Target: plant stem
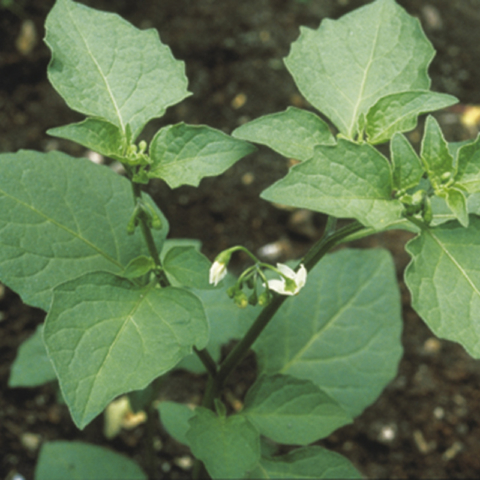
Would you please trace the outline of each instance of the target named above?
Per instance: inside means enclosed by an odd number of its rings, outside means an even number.
[[[205,406],[211,409],[213,408],[213,400],[228,376],[243,358],[258,337],[287,298],[286,296],[275,295],[271,303],[262,310],[255,321],[242,339],[230,353],[221,365],[216,378],[212,379],[214,385],[206,391]],[[310,250],[299,263],[297,270],[302,263],[309,272],[331,248],[339,244],[348,236],[364,228],[359,222],[353,222],[335,232],[336,219],[329,217],[324,235]]]
[[[198,350],[194,345],[193,349],[195,353],[199,358],[205,367],[207,371],[211,377],[216,377],[217,373],[217,364],[206,349]]]
[[[140,220],[140,227],[149,252],[157,268],[156,276],[159,282],[162,287],[167,287],[171,285],[163,269],[159,253],[157,248],[150,228],[143,216]],[[198,350],[195,346],[193,349],[196,355],[197,355],[209,374],[215,376],[217,372],[217,367],[216,363],[206,349]],[[135,204],[137,199],[141,199],[142,192],[139,184],[131,181],[132,188]]]
[[[156,473],[156,455],[154,449],[154,438],[155,424],[156,418],[152,401],[146,407],[147,420],[146,423],[146,462],[149,476],[152,480],[157,477]]]
[[[143,216],[141,216],[140,221],[140,227],[148,249],[151,256],[157,268],[156,276],[161,286],[164,287],[171,285],[163,270],[158,250],[155,243],[151,230]],[[141,200],[142,192],[139,184],[132,182],[131,183],[133,191],[134,201]]]

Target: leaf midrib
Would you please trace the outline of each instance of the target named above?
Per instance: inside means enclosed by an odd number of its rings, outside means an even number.
[[[114,96],[106,77],[103,72],[100,66],[92,52],[85,38],[82,33],[78,28],[76,24],[72,15],[72,10],[68,8],[68,13],[72,23],[74,25],[75,29],[82,41],[93,62],[99,73],[104,83],[109,96],[118,118],[122,132],[125,134],[125,127],[121,115],[120,111]]]
[[[384,266],[383,260],[371,273],[368,278],[363,284],[347,302],[339,309],[335,313],[324,325],[311,336],[309,341],[305,343],[304,347],[298,350],[296,354],[290,359],[290,361],[283,366],[279,373],[287,374],[289,368],[296,363],[302,362],[302,357],[304,353],[310,349],[310,348],[318,339],[322,335],[331,327],[342,314],[352,306],[364,290],[369,287],[372,280]],[[349,356],[356,352],[349,352]]]
[[[353,113],[349,130],[349,134],[350,138],[353,138],[354,131],[359,109],[364,99],[363,94],[366,86],[366,82],[368,77],[369,71],[373,62],[375,52],[378,40],[378,36],[380,27],[380,22],[378,22],[377,27],[375,34],[375,41],[373,42],[371,54],[366,67],[364,71],[364,74],[356,104],[354,106]]]
[[[121,269],[123,269],[122,264],[114,258],[107,254],[94,244],[74,231],[45,214],[39,210],[15,197],[0,189],[0,194],[1,194],[25,208],[33,212],[42,218],[51,223],[58,228],[66,232],[75,238],[84,243],[89,247],[109,261]]]
[[[434,235],[434,233],[428,228],[428,233],[434,241],[435,241],[442,251],[454,265],[465,279],[470,285],[472,289],[477,295],[480,299],[480,292],[479,290],[470,278],[468,274],[455,258],[449,251],[444,243],[442,243],[440,239]]]

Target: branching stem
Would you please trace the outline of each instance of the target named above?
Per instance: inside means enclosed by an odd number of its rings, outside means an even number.
[[[207,408],[214,409],[214,400],[222,389],[224,382],[228,376],[244,357],[264,329],[284,302],[288,297],[275,294],[273,300],[260,313],[255,321],[242,339],[234,348],[222,363],[215,378],[209,378],[209,380],[202,405]],[[360,223],[356,222],[351,223],[335,232],[336,223],[336,219],[329,217],[324,235],[310,250],[300,262],[296,269],[297,271],[301,263],[304,264],[306,269],[309,271],[314,267],[327,252],[337,245],[343,242],[346,237],[363,229],[364,228]]]

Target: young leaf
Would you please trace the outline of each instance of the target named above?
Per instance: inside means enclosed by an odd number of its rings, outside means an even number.
[[[462,191],[453,187],[451,187],[445,190],[446,202],[449,208],[454,214],[463,227],[468,227],[469,221],[468,213],[467,208],[467,199]]]
[[[187,405],[168,401],[161,401],[158,406],[158,410],[162,424],[170,435],[176,440],[184,445],[188,445],[186,434],[190,428],[189,420],[195,416],[195,411]]]
[[[400,299],[393,262],[388,252],[380,249],[366,250],[349,250],[345,249],[323,258],[315,270],[309,273],[307,283],[298,296],[285,303],[253,346],[258,355],[261,373],[271,375],[277,373],[303,379],[310,380],[338,402],[352,416],[356,416],[375,400],[390,380],[395,376],[402,351],[400,337],[402,328]]]
[[[286,111],[263,116],[239,127],[232,133],[234,137],[268,146],[285,157],[303,161],[309,159],[313,154],[315,145],[335,145],[335,140],[327,124],[316,115],[310,112],[293,107],[288,107]]]
[[[124,133],[122,133],[119,127],[100,118],[88,118],[81,122],[51,129],[46,132],[50,135],[70,140],[107,157],[120,161],[124,159],[122,150],[126,140]]]
[[[200,407],[195,410],[196,415],[189,421],[191,427],[186,436],[189,445],[194,455],[204,463],[207,470],[212,479],[237,479],[244,478],[255,466],[260,459],[260,437],[258,431],[243,415],[233,415],[229,417],[219,416],[207,409]]]
[[[305,445],[325,437],[338,428],[352,422],[351,418],[338,403],[310,381],[298,379],[287,375],[275,375],[271,376],[261,376],[248,392],[245,401],[245,406],[242,412],[258,429],[261,434],[279,443]]]
[[[461,147],[458,152],[457,171],[455,178],[455,184],[470,193],[475,193],[480,192],[480,134],[473,143],[469,143]]]
[[[314,480],[319,479],[362,479],[363,477],[346,458],[339,454],[325,449],[318,446],[310,446],[297,449],[292,451],[285,455],[271,458],[261,458],[259,465],[248,477],[254,479],[310,479]]]
[[[455,222],[450,222],[435,228],[424,228],[421,234],[409,242],[406,248],[412,259],[405,272],[405,280],[412,296],[412,305],[434,333],[442,338],[458,342],[475,358],[480,358],[480,335],[478,329],[480,321],[480,231],[480,219],[472,215],[467,229]]]
[[[440,93],[424,91],[410,91],[391,94],[381,98],[370,108],[366,116],[366,124],[365,131],[368,136],[369,143],[374,144],[378,144],[386,142],[397,132],[403,132],[413,130],[417,124],[418,116],[422,114],[445,108],[458,102],[456,98],[452,96]]]
[[[93,117],[99,117],[115,125],[125,134],[129,124],[134,140],[150,119],[161,117],[168,106],[176,104],[189,95],[183,62],[174,59],[169,48],[161,43],[157,31],[152,29],[141,31],[115,14],[97,11],[70,0],[57,0],[46,21],[46,42],[52,52],[52,58],[48,68],[48,76],[51,83],[72,109]]]
[[[128,280],[106,273],[97,272],[89,274],[55,288],[52,305],[45,322],[44,337],[48,353],[53,362],[67,404],[77,426],[82,429],[105,408],[111,400],[122,393],[145,388],[152,380],[173,368],[181,359],[192,351],[192,347],[204,348],[208,339],[208,323],[200,300],[190,292],[175,287],[157,288],[154,283],[143,287],[136,287]]]
[[[424,168],[418,156],[409,142],[402,134],[396,133],[393,137],[391,143],[391,155],[393,167],[393,188],[398,191],[404,191],[417,186],[419,183],[424,173]]]
[[[428,66],[434,55],[434,49],[424,34],[417,19],[410,16],[392,0],[377,0],[334,21],[325,18],[317,30],[302,27],[299,39],[292,44],[291,51],[285,62],[299,89],[309,102],[328,117],[344,135],[353,140],[358,132],[357,123],[379,99],[389,94],[413,90],[428,90],[430,83],[427,73]]]
[[[209,282],[209,271],[211,264],[209,260],[193,246],[178,246],[170,249],[165,256],[163,262],[163,266],[168,276],[173,278],[181,285],[192,288],[205,289],[211,289],[212,287]]]
[[[431,228],[437,226],[452,220],[455,220],[456,218],[452,211],[448,206],[445,199],[435,195],[431,197],[431,203],[433,218],[430,224]],[[420,233],[420,229],[419,231],[414,233]]]
[[[453,158],[449,151],[448,145],[443,136],[440,126],[433,116],[428,116],[425,126],[425,130],[421,148],[421,158],[427,171],[430,181],[437,192],[445,182],[445,176],[454,173]]]
[[[134,279],[142,276],[147,274],[155,268],[155,263],[152,257],[142,255],[130,261],[123,271],[121,275],[128,279]]]
[[[366,226],[381,229],[400,219],[403,207],[399,201],[392,198],[393,185],[391,168],[388,160],[373,147],[367,144],[357,144],[340,138],[336,147],[317,146],[312,158],[292,168],[286,177],[277,182],[263,192],[262,198],[274,202],[301,208],[306,208],[342,218],[355,218]]]
[[[129,480],[147,480],[147,476],[135,462],[128,458],[103,447],[80,442],[55,441],[46,443],[42,446],[35,472],[35,480],[54,480],[77,479],[102,480],[108,479]]]
[[[43,325],[39,325],[34,334],[21,344],[18,351],[17,356],[12,366],[8,382],[8,387],[34,387],[39,386],[57,379],[56,375],[46,351],[42,336]]]
[[[126,228],[133,209],[131,186],[127,180],[106,167],[97,165],[86,159],[73,158],[58,152],[42,153],[30,151],[21,151],[14,154],[0,154],[0,279],[20,295],[25,303],[47,310],[51,302],[53,287],[92,271],[107,271],[120,274],[131,260],[148,252],[145,242],[139,229],[132,236],[126,235]],[[162,220],[162,229],[152,231],[159,251],[168,231],[168,222],[147,195],[144,200],[149,202]]]
[[[254,151],[255,147],[243,141],[235,139],[218,130],[205,126],[194,126],[181,123],[174,125],[170,125],[159,130],[153,139],[150,148],[150,155],[154,163],[149,172],[149,178],[161,178],[172,188],[184,185],[198,186],[201,179],[208,176],[215,176],[222,173],[244,156]]]

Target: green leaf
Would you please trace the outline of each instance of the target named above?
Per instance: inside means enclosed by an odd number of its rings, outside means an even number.
[[[469,193],[475,193],[480,192],[480,134],[473,143],[469,143],[461,147],[458,152],[457,171],[455,178],[455,184]]]
[[[104,156],[120,161],[124,160],[122,153],[123,148],[126,142],[126,138],[118,127],[100,118],[88,118],[81,122],[47,130],[47,134],[75,142]]]
[[[99,117],[117,126],[124,135],[129,124],[134,140],[150,119],[161,117],[168,106],[174,105],[189,95],[183,62],[174,59],[169,48],[161,43],[156,30],[139,30],[115,14],[98,11],[69,0],[58,0],[46,20],[46,42],[52,52],[52,57],[48,69],[48,79],[71,108],[92,117]]]
[[[196,415],[189,421],[191,427],[186,436],[193,454],[204,463],[208,472],[213,479],[225,479],[229,478],[236,479],[245,478],[249,471],[254,468],[260,458],[260,439],[258,431],[246,418],[240,415],[233,415],[229,417],[220,417],[209,410],[200,407],[195,410]]]
[[[445,139],[438,123],[434,117],[428,116],[426,122],[424,135],[421,148],[421,157],[430,180],[436,192],[441,188],[443,184],[450,180],[449,174],[453,175],[454,171],[453,162],[453,158],[449,151],[448,145]]]
[[[468,213],[467,208],[467,199],[462,191],[453,187],[451,187],[445,190],[446,198],[446,202],[449,208],[454,214],[458,220],[464,227],[468,227],[469,221]]]
[[[184,445],[188,445],[186,435],[190,427],[189,420],[195,416],[196,412],[187,405],[168,401],[159,402],[158,409],[161,422],[169,434],[176,440]]]
[[[93,480],[117,479],[122,480],[147,480],[147,476],[135,462],[128,458],[103,447],[79,442],[56,441],[43,444],[35,471],[35,480],[82,480],[86,479]]]
[[[228,297],[224,288],[218,288],[207,290],[194,290],[195,295],[199,297],[203,304],[210,326],[210,336],[207,348],[210,354],[215,361],[220,360],[221,347],[234,339],[240,339],[243,335],[243,325],[249,325],[253,319],[255,319],[262,307],[254,307],[250,306],[246,309],[242,309],[237,306],[232,299]],[[196,355],[192,354],[183,359],[177,366],[177,368],[184,369],[198,373],[205,373],[205,368]],[[228,275],[224,281],[228,286],[233,285],[236,280],[233,276]]]
[[[363,250],[344,250],[325,256],[313,271],[309,273],[306,284],[299,294],[284,304],[253,347],[257,353],[260,366],[259,373],[272,374],[279,373],[311,381],[335,400],[352,416],[360,414],[364,408],[373,403],[384,388],[395,375],[402,352],[400,339],[402,326],[400,297],[393,263],[389,253],[381,249]]]
[[[406,248],[412,259],[405,272],[405,280],[412,296],[412,305],[434,333],[442,338],[458,342],[475,358],[480,358],[480,336],[479,332],[480,316],[480,219],[471,215],[469,227],[465,228],[453,221],[432,229],[428,228],[423,229],[420,235],[409,242]]]
[[[288,107],[286,111],[264,116],[241,126],[232,133],[234,137],[268,146],[285,157],[303,161],[309,159],[313,154],[315,145],[335,145],[335,140],[327,124],[316,115],[310,112],[293,107]]]
[[[398,191],[404,191],[417,186],[419,183],[424,173],[424,168],[418,156],[413,148],[406,138],[401,133],[396,133],[393,137],[391,143],[391,155],[393,167],[393,188]]]
[[[274,184],[262,193],[262,198],[274,202],[300,208],[306,208],[342,218],[355,218],[365,225],[379,230],[400,219],[403,207],[399,201],[392,198],[393,185],[391,168],[388,160],[373,147],[367,144],[357,144],[340,138],[337,146],[317,146],[312,158],[291,168],[287,176]]]
[[[174,278],[182,286],[201,289],[209,289],[213,287],[209,282],[209,271],[211,264],[209,260],[193,246],[179,246],[169,249],[163,261],[163,266],[168,276]]]
[[[258,429],[261,434],[279,443],[306,445],[327,436],[338,428],[352,422],[351,418],[338,403],[310,381],[302,380],[286,375],[261,376],[247,393],[244,410],[242,412]]]
[[[346,458],[339,454],[322,448],[317,446],[311,446],[294,450],[285,455],[271,458],[262,458],[258,467],[252,472],[248,478],[257,479],[353,479],[362,479],[363,477]]]
[[[0,154],[0,279],[20,295],[25,303],[47,310],[51,303],[53,287],[92,271],[107,271],[120,274],[131,260],[149,252],[140,231],[130,236],[125,233],[133,208],[131,185],[127,180],[106,167],[97,165],[86,159],[73,158],[58,152],[42,153],[31,151],[21,151],[14,154]],[[152,231],[159,251],[168,231],[168,222],[149,197],[145,196],[162,220],[162,229]]]
[[[430,198],[433,215],[433,218],[430,224],[431,227],[434,227],[455,219],[456,218],[447,204],[445,199],[434,195]],[[420,233],[418,231],[414,233]]]
[[[170,125],[159,130],[153,139],[150,148],[150,155],[154,163],[151,167],[149,173],[149,178],[161,178],[172,188],[176,188],[182,185],[198,186],[202,178],[221,174],[240,159],[255,150],[253,146],[243,141],[235,139],[218,130],[205,126],[194,126],[181,123],[174,125]]]
[[[154,260],[150,257],[143,255],[130,261],[123,271],[121,275],[126,278],[130,279],[134,279],[142,276],[147,274],[155,268],[155,264]]]
[[[208,339],[208,323],[200,300],[190,292],[174,287],[160,288],[154,283],[140,288],[127,280],[107,273],[98,272],[89,274],[55,288],[52,305],[45,322],[44,337],[48,353],[54,364],[64,396],[76,425],[81,429],[100,413],[112,399],[121,394],[144,388],[157,377],[170,370],[185,356],[191,352],[194,345],[200,349],[204,348]]]
[[[378,0],[336,20],[324,19],[317,31],[302,27],[299,39],[292,44],[291,51],[285,62],[300,91],[310,103],[327,116],[344,135],[352,140],[358,132],[357,122],[379,99],[390,94],[412,90],[427,90],[430,85],[427,68],[434,55],[434,50],[422,30],[418,20],[410,16],[392,0]]]
[[[418,115],[445,108],[458,102],[458,100],[454,97],[447,94],[425,91],[410,91],[391,94],[381,98],[370,108],[366,116],[366,126],[365,131],[368,136],[369,143],[374,144],[378,144],[383,143],[391,139],[396,132],[404,132],[412,130],[417,126]]]
[[[8,387],[34,387],[39,386],[57,379],[56,375],[46,351],[42,336],[43,325],[39,325],[34,334],[21,344],[18,351],[17,356],[12,366],[8,382]]]

